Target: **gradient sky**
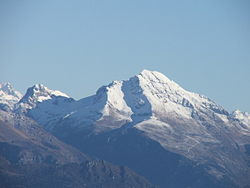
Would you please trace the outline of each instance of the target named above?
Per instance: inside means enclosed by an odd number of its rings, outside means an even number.
[[[113,80],[120,80],[127,79],[145,69],[154,70],[161,72],[181,85],[185,89],[203,94],[230,110],[238,109],[250,112],[250,1],[246,0],[164,0],[160,1],[146,0],[98,0],[80,1],[46,0],[39,1],[29,0],[0,0],[0,82],[11,82],[14,87],[22,92],[36,83],[42,83],[52,89],[60,90],[77,99],[93,94],[100,86],[108,84]]]

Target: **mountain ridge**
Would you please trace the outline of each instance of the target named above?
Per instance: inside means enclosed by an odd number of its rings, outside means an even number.
[[[173,86],[176,88],[178,88],[183,91],[187,92],[191,94],[197,95],[210,101],[214,103],[211,99],[208,98],[204,95],[199,94],[191,92],[188,91],[182,88],[182,87],[172,80],[171,80],[161,73],[156,71],[152,71],[146,70],[145,69],[138,74],[130,78],[138,77],[136,78],[140,77],[147,78],[153,80],[160,80],[159,77],[163,80],[167,81],[162,83],[170,83],[172,86],[169,88],[173,88]],[[21,100],[21,99],[27,102],[28,98],[24,96],[30,95],[27,93],[31,92],[28,90],[40,89],[47,90],[45,93],[46,96],[43,98],[41,98],[34,102],[41,102],[41,101],[50,99],[51,96],[60,96],[70,98],[76,100],[72,97],[70,97],[66,94],[60,91],[56,90],[52,90],[48,88],[42,84],[35,84],[27,90],[25,95],[22,95],[20,92],[15,90],[15,92],[19,93],[19,97],[20,95],[23,96],[18,99]],[[114,81],[107,85],[100,87],[97,91],[98,94],[98,90],[102,90],[102,88],[106,88],[116,84],[118,83],[122,84],[124,82],[129,80],[124,80],[120,81]],[[2,91],[1,87],[3,86],[1,85],[9,85],[13,90],[13,88],[10,83],[6,82],[8,83],[1,83],[0,91]],[[186,105],[193,105],[189,103],[191,101],[185,101],[185,99],[184,98],[183,104]],[[90,98],[88,97],[84,97],[75,101],[80,101],[86,98]],[[233,111],[229,114],[233,114],[236,111],[240,111],[237,109]],[[152,79],[152,75],[156,78],[157,79]],[[2,96],[0,97],[3,99],[6,97]],[[20,101],[16,101],[20,103],[22,102]],[[246,113],[248,112],[243,112],[242,110],[242,113]],[[24,99],[21,98],[24,97]]]
[[[248,165],[248,145],[250,145],[250,117],[248,113],[237,111],[231,113],[205,96],[185,90],[179,85],[159,72],[144,70],[143,71],[127,80],[119,81],[115,81],[105,86],[100,87],[94,95],[78,100],[62,96],[46,94],[44,100],[31,100],[36,104],[27,109],[26,111],[21,109],[30,101],[21,100],[15,107],[42,125],[45,129],[53,134],[63,141],[76,147],[80,150],[112,162],[117,161],[116,156],[120,156],[115,149],[119,146],[126,152],[126,141],[119,142],[121,135],[125,135],[125,139],[133,139],[138,141],[133,133],[135,130],[139,134],[141,139],[151,140],[148,143],[155,142],[162,147],[158,152],[162,151],[161,155],[169,156],[165,151],[177,154],[195,163],[195,165],[202,165],[203,170],[210,176],[221,182],[228,178],[229,179],[224,181],[234,182],[234,187],[241,187],[250,184],[246,177],[250,176],[250,169]],[[140,173],[146,164],[142,163],[140,167],[135,167],[135,163],[128,163],[120,160],[118,165],[126,165]],[[99,146],[108,147],[111,154],[106,153],[101,150],[89,148],[87,143],[91,144],[100,149]],[[138,150],[147,153],[147,146],[139,144]],[[178,165],[173,167],[176,172],[179,172],[182,168]],[[155,182],[155,174],[151,174],[153,183],[157,184],[160,182]],[[206,174],[196,172],[203,177]],[[145,177],[146,176],[151,172],[145,172]],[[114,158],[109,156],[114,154]],[[160,185],[164,187],[167,183],[166,184]],[[154,160],[153,155],[151,159]]]

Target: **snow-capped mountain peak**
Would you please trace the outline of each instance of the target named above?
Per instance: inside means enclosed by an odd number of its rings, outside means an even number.
[[[127,80],[121,81],[114,81],[108,85],[102,87],[98,89],[95,95],[76,101],[72,100],[65,94],[59,91],[49,89],[41,84],[37,84],[29,88],[24,96],[16,106],[16,109],[23,112],[29,112],[33,117],[38,116],[43,112],[51,118],[43,117],[39,123],[43,124],[49,119],[57,117],[78,122],[79,126],[83,124],[91,124],[91,122],[97,122],[99,128],[103,129],[105,127],[110,128],[106,123],[108,120],[113,122],[112,129],[120,127],[131,121],[133,125],[152,118],[160,119],[164,119],[167,115],[172,118],[185,119],[200,119],[204,114],[211,116],[215,113],[222,119],[226,121],[228,117],[224,117],[227,112],[221,107],[207,98],[201,95],[187,91],[176,83],[157,71],[142,70],[143,71]]]
[[[247,112],[242,112],[239,110],[235,110],[231,115],[232,118],[235,119],[236,119],[240,121],[245,124],[250,126],[250,114]]]
[[[140,74],[136,75],[134,78],[130,79],[131,81],[135,79],[139,80],[138,81],[138,84],[144,94],[147,98],[151,99],[151,104],[158,103],[160,102],[161,104],[165,103],[169,102],[178,103],[182,104],[184,98],[191,103],[194,102],[198,102],[196,101],[191,101],[196,99],[199,100],[199,95],[185,90],[172,80],[171,80],[161,73],[160,72],[154,71],[143,70]]]
[[[18,104],[18,108],[26,109],[30,109],[35,107],[38,104],[36,103],[40,103],[44,101],[52,99],[54,97],[60,97],[69,98],[69,96],[61,92],[56,90],[52,90],[48,88],[42,84],[35,84],[35,85],[29,88],[28,88],[26,93],[23,97],[19,102]]]
[[[148,102],[151,106],[152,115],[156,114],[160,114],[171,113],[178,114],[186,118],[191,118],[194,111],[198,109],[210,110],[216,113],[223,114],[228,114],[228,112],[218,105],[211,100],[204,96],[196,93],[190,92],[184,89],[176,83],[165,76],[161,73],[154,71],[143,70],[142,72],[129,80],[130,84],[126,85],[136,85],[137,82],[138,91],[141,91],[143,97],[137,101],[141,100],[146,101],[142,98],[146,98]]]
[[[4,110],[12,110],[15,103],[16,103],[21,99],[22,95],[22,94],[14,89],[10,83],[0,83],[0,108]]]
[[[3,95],[6,95],[14,97],[18,100],[19,99],[22,97],[22,94],[14,89],[10,83],[8,82],[6,83],[0,83],[0,95],[2,99]]]
[[[52,95],[56,96],[60,96],[69,98],[69,96],[57,90],[51,90],[47,88],[47,87],[42,84],[35,84],[34,86],[28,89],[27,93],[30,92],[31,92],[32,95],[45,95],[54,96]],[[38,99],[42,101],[44,99],[40,98],[42,99]]]
[[[77,120],[77,123],[82,124],[89,124],[90,122],[97,121],[99,125],[102,124],[102,126],[97,126],[101,129],[106,128],[113,125],[109,124],[106,124],[107,119],[111,120],[112,118],[113,123],[117,125],[116,127],[121,126],[127,121],[131,121],[130,117],[132,113],[131,110],[126,103],[124,99],[124,94],[122,90],[123,85],[123,81],[114,81],[108,85],[100,87],[97,91],[95,95],[82,99],[73,104],[73,108],[72,112],[65,116],[64,118]]]
[[[79,124],[84,124],[80,122],[89,122],[98,121],[99,125],[98,127],[107,126],[105,122],[111,118],[113,122],[121,122],[111,128],[117,128],[128,122],[133,122],[133,124],[152,118],[159,118],[166,117],[166,113],[171,117],[175,117],[187,119],[199,118],[196,113],[201,109],[211,114],[214,112],[224,114],[224,109],[205,97],[201,95],[187,91],[181,87],[176,83],[160,73],[155,71],[144,70],[140,73],[132,77],[128,80],[120,81],[114,81],[108,85],[102,87],[98,89],[95,95],[85,98],[84,98],[72,105],[72,111],[65,115],[65,118],[76,119]],[[100,125],[102,121],[104,122],[103,125]]]
[[[135,76],[138,77],[141,81],[144,80],[146,82],[156,82],[164,84],[168,84],[169,85],[174,89],[180,89],[180,86],[172,80],[171,80],[163,74],[159,72],[155,71],[144,70],[137,75]]]
[[[77,146],[84,143],[88,138],[92,144],[97,140],[98,145],[107,143],[109,152],[113,152],[109,148],[113,145],[116,149],[118,144],[125,144],[127,154],[127,139],[133,144],[132,138],[143,135],[143,138],[147,138],[147,142],[141,142],[138,146],[140,149],[145,147],[148,152],[148,138],[160,144],[162,148],[168,151],[176,153],[197,162],[202,165],[207,163],[209,174],[213,174],[219,178],[225,175],[225,169],[229,169],[228,173],[233,173],[244,172],[247,165],[243,160],[246,156],[238,153],[247,151],[244,145],[249,145],[250,125],[250,115],[247,113],[243,113],[238,110],[230,114],[222,107],[205,96],[185,90],[179,85],[159,72],[145,70],[127,80],[121,81],[115,81],[97,90],[96,94],[82,99],[78,101],[74,101],[65,94],[58,91],[51,90],[41,84],[37,84],[27,90],[27,92],[17,105],[27,115],[32,118],[45,128],[68,141],[72,137]],[[91,139],[99,135],[101,139]],[[239,159],[240,163],[235,162],[235,159]],[[213,165],[218,163],[218,167]],[[122,139],[119,141],[120,134]]]

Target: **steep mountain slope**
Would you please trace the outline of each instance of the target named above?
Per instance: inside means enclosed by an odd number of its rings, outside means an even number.
[[[153,187],[144,179],[125,167],[112,165],[106,162],[93,160],[77,150],[63,143],[45,131],[40,127],[31,119],[20,114],[16,114],[0,110],[0,187],[6,188],[13,187],[13,188],[20,187],[26,188],[31,187],[47,188],[51,187],[56,188],[62,188],[105,187]]]
[[[9,111],[13,110],[14,104],[15,104],[22,98],[22,94],[14,89],[10,83],[0,83],[0,109],[7,111]]]
[[[73,148],[63,143],[57,139],[52,135],[43,130],[35,121],[23,115],[2,111],[0,109],[0,132],[1,150],[3,155],[10,155],[14,157],[12,160],[9,156],[6,156],[7,159],[16,163],[26,164],[29,163],[41,163],[44,161],[53,163],[57,164],[74,163],[80,163],[87,160],[88,158],[80,152]],[[4,151],[5,148],[10,152]],[[11,152],[11,148],[15,149]],[[10,146],[10,151],[8,149]]]
[[[64,141],[73,145],[85,152],[118,164],[126,165],[143,175],[162,187],[178,184],[176,187],[241,187],[250,184],[249,150],[250,142],[250,132],[249,115],[237,111],[231,114],[208,98],[185,90],[159,72],[145,70],[126,81],[115,81],[108,85],[100,88],[95,95],[76,101],[72,100],[59,103],[59,110],[54,110],[58,104],[53,102],[63,98],[55,96],[38,103],[27,111],[28,115],[37,121],[59,138]],[[194,181],[187,181],[179,186],[178,181],[183,176],[182,172],[186,172],[186,180],[190,177]],[[175,173],[175,177],[163,171],[168,168],[169,160],[174,164],[170,169]],[[147,159],[137,163],[132,159],[139,159],[138,155]],[[21,100],[25,105],[17,105],[21,110],[26,104],[25,100]],[[162,160],[156,160],[156,156],[162,156]],[[156,155],[149,155],[149,149]],[[135,143],[128,146],[132,139]],[[154,165],[150,165],[150,161],[154,161]],[[148,147],[156,144],[158,147]],[[183,169],[191,169],[190,172]]]

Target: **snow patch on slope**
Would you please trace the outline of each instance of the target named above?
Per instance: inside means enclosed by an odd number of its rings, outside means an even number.
[[[115,109],[117,117],[122,118],[126,118],[127,120],[131,120],[130,117],[132,113],[131,109],[129,108],[124,100],[124,94],[122,91],[122,86],[123,82],[121,81],[115,81],[106,87],[105,88],[106,92],[106,96],[107,98],[105,102],[105,105],[102,111],[103,116],[115,115],[113,113],[114,109]]]

